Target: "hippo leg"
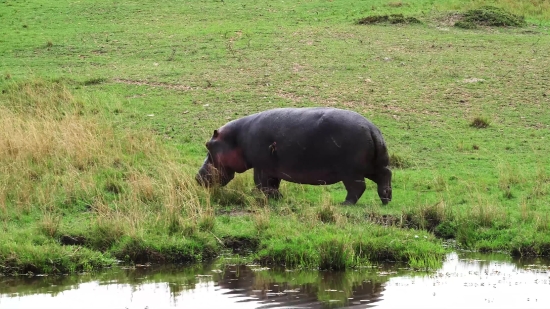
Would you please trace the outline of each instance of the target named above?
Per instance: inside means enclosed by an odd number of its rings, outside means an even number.
[[[347,195],[345,201],[341,205],[352,205],[356,204],[366,189],[366,185],[364,181],[364,176],[358,176],[358,177],[351,179],[344,180],[343,183],[347,191]]]
[[[279,191],[279,187],[281,180],[278,178],[271,177],[266,174],[262,170],[255,168],[254,171],[254,182],[257,188],[260,190],[269,198],[279,199],[282,198],[282,194]]]

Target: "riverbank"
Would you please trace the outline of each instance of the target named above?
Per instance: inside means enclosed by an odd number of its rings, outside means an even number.
[[[0,47],[2,62],[0,87],[0,272],[4,274],[25,273],[63,273],[89,271],[119,263],[176,263],[205,261],[228,249],[264,264],[284,264],[290,267],[343,269],[388,260],[403,261],[413,268],[437,267],[445,255],[444,239],[454,239],[460,248],[483,251],[500,251],[519,256],[550,255],[550,164],[548,136],[550,114],[540,112],[549,104],[550,42],[547,15],[525,6],[525,26],[460,28],[450,25],[453,9],[439,4],[427,18],[416,5],[381,3],[372,8],[351,1],[278,3],[267,2],[189,3],[181,7],[175,2],[98,2],[94,4],[53,1],[40,7],[36,2],[10,3],[2,13],[13,20]],[[388,144],[394,173],[393,202],[382,207],[372,182],[357,206],[339,206],[346,193],[341,184],[321,187],[282,183],[283,200],[267,201],[254,190],[250,172],[238,176],[227,187],[210,191],[197,186],[194,177],[205,156],[204,143],[215,129],[230,120],[262,110],[284,106],[332,106],[359,111],[380,128]],[[361,17],[396,13],[417,18],[421,23],[356,24]],[[250,5],[262,14],[252,17]],[[516,10],[503,0],[501,7]],[[211,16],[224,16],[223,24]]]
[[[238,180],[229,188],[209,191],[197,185],[192,173],[178,157],[178,152],[164,145],[152,134],[113,127],[94,111],[94,105],[75,97],[62,82],[33,81],[13,85],[5,90],[0,119],[3,126],[1,161],[3,192],[2,217],[4,237],[0,241],[0,261],[3,273],[60,273],[88,271],[112,265],[117,259],[128,263],[170,263],[199,262],[214,258],[224,249],[250,255],[261,263],[311,268],[342,269],[387,259],[406,262],[415,268],[436,266],[445,252],[432,234],[418,231],[407,231],[394,227],[386,227],[358,218],[345,218],[329,200],[322,203],[285,202],[270,206],[262,195],[253,191],[245,180]]]
[[[547,293],[549,261],[542,259],[513,259],[503,254],[486,254],[459,252],[452,252],[446,256],[446,260],[440,268],[429,271],[413,271],[398,263],[389,263],[347,271],[326,271],[290,269],[282,267],[268,268],[223,257],[214,261],[190,266],[172,265],[157,265],[133,267],[115,267],[97,272],[74,275],[34,277],[23,276],[6,278],[0,277],[0,301],[7,307],[36,307],[39,302],[41,308],[75,308],[84,303],[94,307],[108,307],[139,308],[144,306],[170,308],[183,304],[195,308],[210,308],[215,307],[234,308],[270,306],[287,307],[310,307],[323,305],[332,308],[348,308],[352,306],[361,306],[401,308],[462,308],[466,307],[485,308],[547,308],[550,303],[550,297]],[[92,286],[94,293],[89,293]]]

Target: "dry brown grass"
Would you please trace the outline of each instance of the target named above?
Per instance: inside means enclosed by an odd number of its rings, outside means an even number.
[[[98,164],[106,159],[102,154],[102,142],[112,137],[112,133],[101,129],[96,123],[71,116],[58,120],[45,114],[38,116],[21,113],[15,113],[0,105],[0,187],[4,190],[2,204],[6,204],[6,191],[16,196],[13,201],[21,207],[25,208],[32,203],[46,204],[54,197],[61,186],[71,194],[70,190],[75,190],[77,180],[82,181],[81,173],[93,165]]]
[[[260,233],[261,233],[269,228],[270,224],[270,218],[271,214],[270,210],[267,206],[266,208],[260,209],[258,208],[255,212],[253,216],[254,225],[259,234]]]
[[[144,227],[145,222],[156,222],[160,226],[177,226],[179,231],[190,225],[195,226],[199,223],[203,230],[213,229],[214,210],[210,204],[209,191],[197,185],[193,177],[194,173],[178,164],[176,153],[159,144],[151,133],[119,130],[96,113],[86,113],[85,107],[63,85],[38,81],[14,85],[0,103],[0,211],[6,213],[10,206],[17,213],[27,214],[36,209],[49,209],[53,211],[61,207],[75,207],[80,203],[86,204],[98,226],[120,225],[125,233],[136,232]],[[53,215],[45,215],[41,225],[44,231],[52,237],[58,224]]]
[[[54,213],[50,212],[44,212],[41,220],[38,226],[40,231],[44,234],[51,237],[54,237],[58,231],[61,220],[60,216]]]
[[[493,203],[486,197],[478,193],[474,196],[476,196],[476,201],[467,212],[466,218],[472,222],[476,222],[479,226],[491,228],[495,223],[507,223],[507,215],[505,209]]]

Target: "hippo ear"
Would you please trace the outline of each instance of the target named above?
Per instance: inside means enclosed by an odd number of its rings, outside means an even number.
[[[218,131],[219,130],[214,130],[213,134],[213,138],[217,138],[219,134]]]

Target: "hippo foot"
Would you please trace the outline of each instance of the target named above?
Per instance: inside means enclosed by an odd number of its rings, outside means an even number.
[[[263,189],[261,190],[265,195],[268,199],[271,199],[278,200],[284,197],[283,196],[277,189]]]
[[[278,200],[283,198],[283,195],[278,191],[273,191],[266,193],[266,194],[268,198]]]
[[[355,205],[356,203],[356,201],[351,201],[347,200],[339,204],[344,206]]]

